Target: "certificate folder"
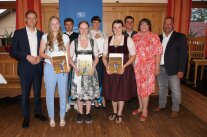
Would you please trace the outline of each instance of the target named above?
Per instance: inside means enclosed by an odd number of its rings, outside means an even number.
[[[63,73],[68,73],[69,72],[69,68],[68,59],[66,55],[62,55],[64,56],[56,56],[52,57],[53,63],[54,71],[56,74]]]
[[[113,74],[114,73],[121,74],[122,70],[123,62],[123,54],[121,53],[110,53],[109,56],[109,72]]]
[[[77,66],[79,70],[79,75],[91,75],[92,73],[91,74],[92,66],[92,55],[78,55],[77,60]]]

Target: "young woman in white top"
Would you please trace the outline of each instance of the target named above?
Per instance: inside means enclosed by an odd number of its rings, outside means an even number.
[[[58,89],[60,104],[60,125],[62,128],[65,124],[66,101],[67,82],[68,80],[68,73],[62,73],[56,74],[54,71],[53,61],[52,57],[55,56],[67,55],[69,59],[70,55],[69,48],[69,39],[67,35],[62,33],[60,22],[58,17],[52,16],[50,19],[49,24],[49,28],[48,33],[44,34],[42,37],[40,51],[40,56],[45,59],[44,70],[44,79],[46,91],[46,101],[48,113],[50,120],[50,125],[51,127],[55,127],[54,113],[54,97],[55,93],[56,85],[58,85]]]
[[[112,24],[113,35],[108,37],[108,38],[105,43],[104,48],[103,55],[102,57],[104,65],[106,69],[106,72],[104,73],[103,88],[103,95],[105,99],[110,100],[112,101],[113,111],[109,118],[111,120],[116,120],[116,123],[121,123],[122,121],[122,112],[124,108],[125,102],[136,96],[136,84],[135,80],[134,71],[132,64],[136,57],[136,49],[133,41],[131,37],[125,36],[122,34],[123,28],[123,21],[121,20],[114,20]],[[115,73],[111,73],[109,70],[109,65],[111,65],[109,61],[109,56],[114,54],[115,53],[119,55],[123,55],[123,64],[121,72],[119,74]],[[113,65],[116,66],[116,63]]]

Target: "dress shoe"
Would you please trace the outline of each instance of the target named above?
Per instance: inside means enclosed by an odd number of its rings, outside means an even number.
[[[169,117],[173,118],[177,118],[178,116],[178,112],[172,111],[171,116]]]
[[[160,111],[165,110],[165,108],[155,107],[153,110],[153,112],[156,112]]]
[[[22,125],[22,128],[28,128],[29,126],[29,120],[30,122],[29,118],[24,118]]]
[[[47,121],[47,117],[46,117],[42,114],[36,114],[33,116],[41,121]]]

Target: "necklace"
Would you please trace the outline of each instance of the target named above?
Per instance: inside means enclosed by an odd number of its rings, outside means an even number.
[[[115,36],[113,40],[113,46],[114,44],[116,48],[117,46],[121,45],[122,36],[117,38]]]

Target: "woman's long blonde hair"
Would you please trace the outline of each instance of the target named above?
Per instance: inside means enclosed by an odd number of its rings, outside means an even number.
[[[56,39],[57,39],[59,50],[60,52],[61,50],[64,51],[66,50],[64,44],[63,39],[63,35],[61,27],[61,25],[58,31],[58,32],[57,36],[55,40],[54,38],[54,36],[52,32],[51,26],[51,22],[53,19],[57,19],[59,22],[60,24],[60,21],[58,17],[54,16],[52,16],[49,21],[48,30],[47,40],[47,44],[46,44],[49,49],[50,52],[54,51],[54,46],[53,46],[55,41],[56,41]]]

